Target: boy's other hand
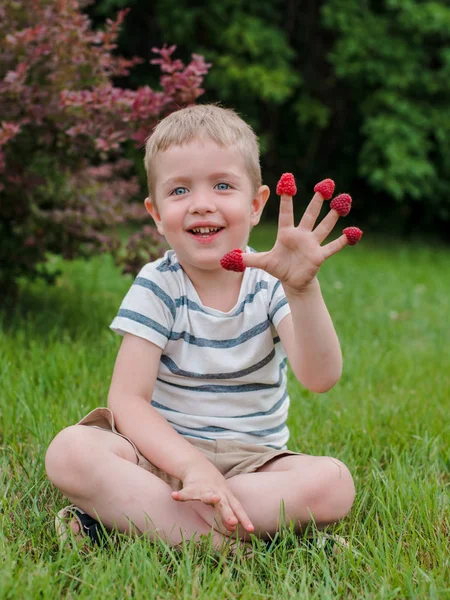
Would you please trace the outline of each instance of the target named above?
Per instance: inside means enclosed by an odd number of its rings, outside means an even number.
[[[193,500],[200,501],[215,508],[225,528],[230,531],[234,531],[239,524],[249,533],[254,532],[254,527],[240,502],[229,489],[223,476],[214,467],[214,471],[210,472],[206,474],[202,468],[202,472],[188,472],[183,479],[183,487],[181,490],[172,492],[172,499],[185,502]]]
[[[274,247],[268,252],[242,254],[243,266],[261,268],[281,281],[286,293],[296,294],[303,293],[314,279],[324,261],[341,250],[349,243],[346,235],[344,234],[325,245],[321,245],[334,228],[340,216],[349,213],[351,201],[349,195],[340,195],[346,197],[346,211],[341,210],[339,202],[331,204],[331,209],[319,224],[315,226],[325,198],[318,190],[314,195],[298,225],[295,226],[292,196],[287,193],[295,193],[284,186],[280,186],[281,195],[277,237]]]

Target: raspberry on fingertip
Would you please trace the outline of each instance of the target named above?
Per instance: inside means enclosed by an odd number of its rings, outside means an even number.
[[[348,227],[343,230],[342,233],[347,237],[348,245],[352,246],[358,243],[362,236],[363,232],[362,230],[356,227],[352,226],[353,227]]]
[[[332,196],[334,192],[335,186],[335,182],[331,179],[328,178],[323,180],[316,184],[314,188],[314,192],[321,194],[325,200],[329,200]]]
[[[243,252],[239,247],[229,252],[222,257],[220,261],[221,266],[226,270],[241,272],[245,271],[245,267],[242,256]]]
[[[337,196],[332,200],[330,204],[330,208],[335,210],[341,216],[347,216],[351,210],[352,199],[350,195],[345,193]]]
[[[276,191],[277,195],[284,195],[293,196],[297,193],[297,189],[294,176],[292,173],[284,173],[281,177],[277,185]]]

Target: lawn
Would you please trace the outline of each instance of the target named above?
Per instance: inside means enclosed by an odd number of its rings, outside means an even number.
[[[120,339],[107,328],[132,280],[121,276],[108,257],[64,263],[54,259],[54,266],[63,272],[54,288],[41,283],[24,285],[14,311],[0,313],[0,428],[2,496],[0,541],[3,559],[0,581],[0,598],[110,598],[255,599],[330,598],[431,599],[450,598],[449,523],[450,413],[450,267],[449,248],[421,243],[401,244],[367,235],[357,248],[348,248],[325,264],[320,275],[323,292],[340,337],[345,360],[343,377],[333,390],[323,395],[308,393],[291,377],[290,447],[306,453],[332,455],[345,461],[354,475],[358,494],[351,515],[336,528],[351,543],[351,550],[333,558],[285,532],[271,550],[255,542],[255,556],[250,559],[213,554],[206,545],[176,551],[145,539],[120,539],[117,545],[85,552],[60,546],[53,530],[53,515],[65,502],[46,480],[43,464],[45,450],[54,435],[96,406],[105,404],[110,377]],[[251,242],[258,249],[269,247],[275,228],[262,225]]]

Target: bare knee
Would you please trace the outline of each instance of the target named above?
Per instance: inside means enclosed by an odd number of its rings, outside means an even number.
[[[58,483],[67,473],[68,469],[72,470],[76,465],[78,468],[83,461],[85,452],[85,445],[83,439],[83,433],[80,426],[76,425],[62,430],[53,440],[47,450],[45,458],[45,466],[48,478],[58,487]]]
[[[340,519],[346,516],[350,511],[354,501],[355,495],[355,487],[353,478],[347,466],[340,461],[334,458],[328,458],[329,462],[331,462],[330,469],[334,467],[338,470],[335,492],[333,500],[337,519]]]
[[[73,425],[60,432],[50,444],[45,457],[45,465],[48,478],[61,492],[73,502],[79,502],[79,499],[89,496],[93,490],[97,490],[101,484],[103,470],[108,461],[116,455],[131,461],[135,460],[134,452],[131,445],[121,437],[100,429],[78,425]]]
[[[132,445],[123,437],[101,429],[79,425],[75,425],[65,429],[58,434],[51,443],[46,453],[45,464],[48,477],[53,484],[66,494],[78,494],[81,490],[90,489],[97,484],[102,475],[103,467],[109,460],[119,458],[137,464],[137,458]]]
[[[319,457],[318,462],[317,476],[315,477],[310,490],[310,505],[311,512],[317,524],[325,525],[333,523],[345,517],[349,512],[352,506],[355,495],[355,489],[353,479],[349,470],[344,463],[336,459],[328,457]]]

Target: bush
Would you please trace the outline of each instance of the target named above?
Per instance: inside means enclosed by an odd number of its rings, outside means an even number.
[[[5,295],[15,289],[19,276],[52,278],[45,265],[48,251],[70,259],[79,256],[87,257],[99,252],[112,251],[127,272],[137,268],[139,258],[148,260],[160,254],[163,241],[154,228],[146,228],[145,240],[141,234],[131,240],[125,255],[120,255],[119,225],[145,218],[144,209],[129,201],[140,192],[137,178],[129,174],[131,163],[123,158],[124,147],[131,142],[140,148],[157,120],[176,109],[194,102],[204,92],[200,86],[210,66],[200,55],[194,55],[187,66],[172,57],[176,46],[152,49],[158,56],[152,62],[161,68],[161,92],[146,86],[133,90],[115,87],[113,79],[127,75],[132,67],[142,61],[137,58],[127,59],[114,55],[118,33],[127,11],[122,11],[101,31],[94,31],[88,17],[81,12],[82,4],[77,0],[5,0],[0,8],[0,172],[0,287]]]

